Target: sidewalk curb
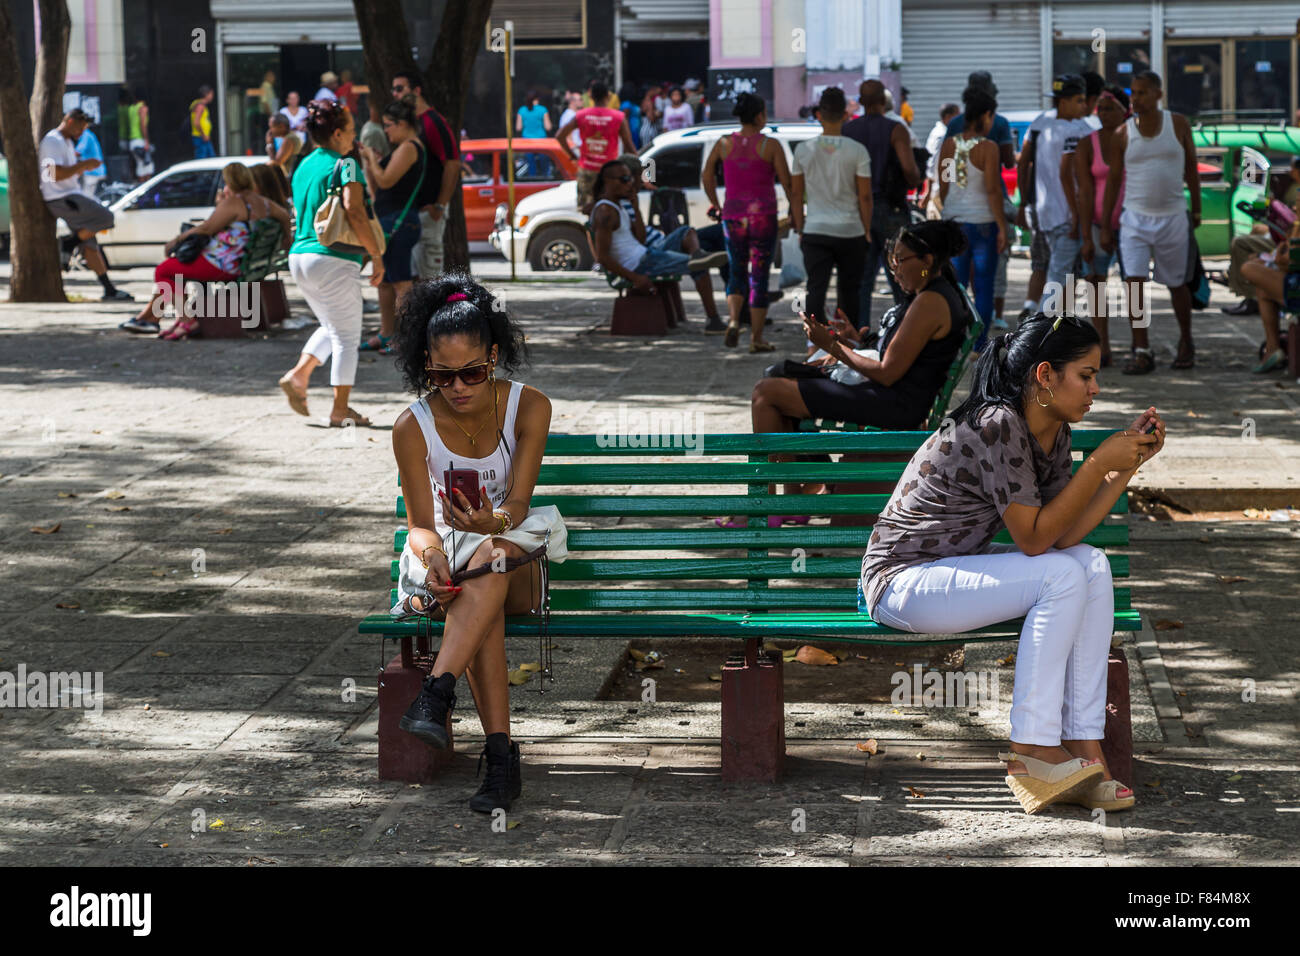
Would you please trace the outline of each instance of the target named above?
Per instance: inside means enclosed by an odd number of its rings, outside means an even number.
[[[1138,635],[1135,643],[1155,706],[1158,719],[1182,720],[1182,714],[1170,685],[1155,634],[1146,615],[1141,614],[1142,628]]]

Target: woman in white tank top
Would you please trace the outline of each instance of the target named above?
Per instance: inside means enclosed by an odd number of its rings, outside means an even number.
[[[996,100],[980,88],[970,88],[962,95],[966,108],[964,131],[960,135],[946,139],[940,151],[938,166],[943,219],[958,222],[966,238],[966,249],[951,260],[959,282],[974,291],[974,305],[985,330],[974,348],[982,350],[993,314],[994,290],[1000,255],[1007,245],[1007,232],[1000,176],[1000,157],[998,147],[985,136],[992,127],[996,111]]]
[[[513,371],[525,360],[524,334],[505,312],[493,309],[493,295],[464,274],[454,274],[413,286],[399,309],[397,336],[398,364],[410,389],[420,397],[398,417],[393,429],[393,446],[401,477],[410,534],[401,561],[399,594],[404,594],[402,612],[427,614],[444,619],[443,635],[432,672],[398,726],[432,746],[445,750],[457,678],[467,675],[484,732],[488,776],[469,804],[484,813],[509,805],[521,793],[518,746],[509,741],[509,690],[505,644],[505,617],[536,609],[542,593],[539,560],[510,567],[545,537],[539,516],[550,509],[529,509],[550,425],[551,403],[542,393],[521,383],[497,379],[495,370]],[[443,485],[445,469],[474,469],[481,499],[477,507],[457,488],[450,495]],[[489,565],[493,570],[452,585],[453,573]]]

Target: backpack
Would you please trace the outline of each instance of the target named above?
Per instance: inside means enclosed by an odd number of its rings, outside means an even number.
[[[682,225],[689,225],[689,209],[685,193],[679,188],[663,187],[655,190],[651,197],[649,225],[658,228],[666,235]]]

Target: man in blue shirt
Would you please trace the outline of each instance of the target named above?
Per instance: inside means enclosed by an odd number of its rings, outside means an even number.
[[[85,195],[94,197],[98,187],[105,177],[103,164],[104,156],[101,145],[95,133],[87,126],[75,144],[75,149],[78,155],[82,160],[93,159],[99,160],[99,164],[94,170],[83,172],[81,176],[82,191]]]

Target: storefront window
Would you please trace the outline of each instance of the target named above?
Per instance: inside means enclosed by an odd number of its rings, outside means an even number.
[[[1092,49],[1093,45],[1091,41],[1059,43],[1053,45],[1053,75],[1071,74],[1081,74],[1088,71],[1099,72],[1100,55]]]
[[[1117,85],[1131,93],[1133,77],[1143,72],[1152,69],[1148,41],[1110,41],[1105,57],[1105,75],[1107,83]]]
[[[1290,72],[1290,41],[1285,39],[1236,40],[1235,58],[1236,108],[1240,119],[1280,120],[1286,118],[1288,107],[1287,94]]]
[[[1222,45],[1217,42],[1186,44],[1169,44],[1167,50],[1166,103],[1171,111],[1191,116],[1210,113],[1219,113],[1222,109]]]
[[[226,151],[232,155],[251,154],[258,155],[263,153],[268,117],[283,104],[279,81],[280,51],[278,46],[253,47],[228,50],[226,58],[224,90],[227,126]]]

